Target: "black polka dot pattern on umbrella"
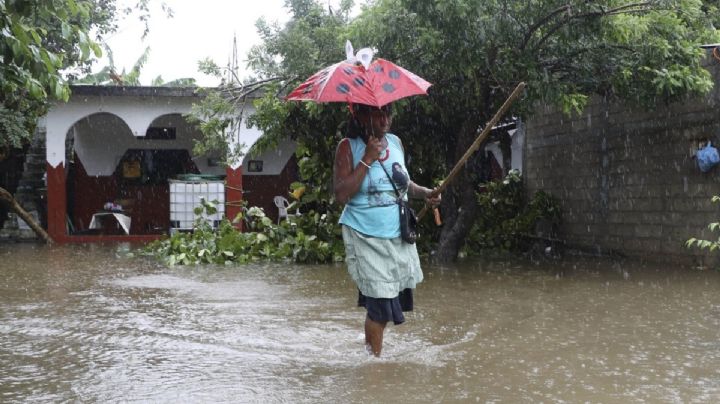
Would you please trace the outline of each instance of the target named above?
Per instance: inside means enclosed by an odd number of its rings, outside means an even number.
[[[340,83],[336,88],[337,93],[346,94],[350,92],[350,87],[349,85],[345,83]]]
[[[365,80],[360,77],[355,77],[353,80],[353,84],[358,87],[362,87],[364,85],[365,81]]]
[[[400,73],[398,70],[392,69],[388,74],[391,79],[399,79],[400,77]]]
[[[384,83],[382,86],[382,88],[385,92],[390,93],[394,92],[395,91],[395,87],[392,84],[388,83]]]
[[[353,75],[355,73],[353,69],[350,67],[344,67],[343,70],[344,73],[348,75]]]
[[[374,71],[377,73],[382,73],[384,70],[382,66],[381,65],[377,65],[374,67]]]

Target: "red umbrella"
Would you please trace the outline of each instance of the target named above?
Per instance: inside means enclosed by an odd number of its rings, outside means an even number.
[[[318,102],[344,102],[356,104],[363,104],[381,107],[396,100],[413,95],[427,94],[427,89],[431,84],[413,73],[386,60],[378,58],[370,64],[367,70],[363,65],[344,61],[328,67],[316,73],[289,94],[286,100],[308,100]]]

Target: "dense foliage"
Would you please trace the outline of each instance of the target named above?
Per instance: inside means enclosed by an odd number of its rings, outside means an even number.
[[[117,29],[116,22],[120,15],[136,14],[145,24],[146,33],[149,13],[149,0],[135,0],[129,8],[119,9],[115,0],[49,0],[41,1],[19,0],[0,0],[0,91],[0,149],[11,147],[18,148],[24,146],[31,136],[38,117],[44,114],[50,100],[67,100],[70,92],[67,79],[72,79],[75,75],[88,71],[93,58],[101,56],[101,48],[98,43],[103,37]],[[163,4],[163,8],[170,16],[172,11]]]
[[[2,60],[0,67],[0,147],[21,147],[30,134],[38,116],[43,113],[48,98],[66,100],[69,96],[69,89],[61,73],[62,69],[88,61],[92,54],[100,55],[100,49],[87,33],[95,26],[102,31],[108,29],[114,9],[109,9],[106,1],[66,0],[51,0],[42,2],[2,0],[0,4],[0,53]]]
[[[365,7],[359,17],[353,20],[348,17],[351,2],[345,1],[338,11],[311,0],[287,0],[291,18],[284,26],[259,21],[258,26],[263,42],[247,56],[255,73],[254,82],[264,85],[264,97],[256,103],[257,113],[249,120],[265,133],[261,146],[269,147],[287,135],[301,143],[300,151],[310,157],[301,162],[301,171],[330,209],[339,210],[333,202],[329,181],[334,147],[342,135],[342,124],[347,115],[345,106],[284,102],[281,97],[320,68],[344,59],[343,44],[349,38],[357,47],[370,46],[379,49],[378,56],[394,61],[433,83],[428,97],[415,97],[397,103],[393,129],[403,139],[413,180],[428,186],[440,180],[463,154],[481,128],[520,80],[529,83],[524,100],[516,104],[512,116],[530,118],[537,102],[558,104],[567,112],[580,111],[592,94],[622,98],[650,108],[655,104],[683,100],[689,95],[705,94],[713,85],[710,75],[701,65],[706,54],[697,45],[720,40],[714,25],[719,12],[716,2],[695,0],[660,0],[637,2],[618,0],[587,1],[579,0],[520,1],[474,0],[433,1],[429,0],[376,0]],[[484,180],[470,170],[479,164],[470,160],[467,172],[450,185],[443,198],[444,225],[440,231],[435,256],[442,260],[454,259],[481,213],[476,194]],[[219,97],[235,102],[259,87],[248,84],[222,90]]]
[[[485,249],[496,249],[510,251],[523,251],[528,249],[538,232],[535,227],[541,222],[551,229],[556,228],[560,225],[561,216],[559,204],[552,196],[542,191],[537,192],[529,201],[526,197],[521,177],[518,172],[511,170],[509,174],[501,181],[488,182],[477,194],[479,212],[477,220],[469,235],[466,245],[467,254],[471,255]],[[544,235],[549,238],[550,234]]]

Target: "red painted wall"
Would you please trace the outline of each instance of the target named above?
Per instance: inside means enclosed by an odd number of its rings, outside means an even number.
[[[79,158],[75,156],[75,162],[70,163],[67,194],[68,200],[68,213],[72,220],[73,225],[76,231],[80,231],[88,229],[92,215],[102,209],[106,202],[114,200],[117,193],[117,182],[114,176],[89,176],[86,172]]]
[[[243,179],[244,198],[248,203],[248,207],[253,206],[262,207],[267,216],[277,221],[278,210],[273,201],[274,196],[279,195],[285,197],[290,203],[292,200],[288,194],[291,183],[298,180],[298,170],[296,157],[294,155],[288,162],[280,174],[275,176],[261,175],[252,175],[244,174]]]
[[[226,170],[226,186],[225,190],[226,194],[225,216],[232,222],[242,210],[241,208],[241,204],[244,197],[242,190],[243,184],[243,172],[242,167],[235,169],[228,167]],[[242,221],[239,221],[233,225],[242,232]]]
[[[67,234],[66,229],[65,220],[67,209],[65,183],[66,185],[64,165],[61,163],[54,167],[47,163],[47,176],[48,196],[47,207],[48,233],[53,240],[58,241],[62,241]]]
[[[165,184],[134,184],[121,181],[115,176],[88,176],[80,160],[77,156],[71,174],[71,185],[68,189],[68,206],[76,231],[88,229],[93,214],[101,210],[106,202],[121,200],[128,200],[131,204],[126,213],[132,219],[130,231],[131,235],[157,234],[167,232],[169,225],[169,186]]]

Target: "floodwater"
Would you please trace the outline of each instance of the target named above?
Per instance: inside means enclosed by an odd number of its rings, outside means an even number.
[[[361,332],[364,312],[354,306],[357,294],[342,266],[299,266],[264,264],[236,267],[168,268],[150,260],[125,256],[126,246],[96,246],[48,247],[5,243],[0,246],[0,402],[428,402],[718,402],[720,395],[720,280],[719,272],[650,267],[604,260],[573,260],[538,265],[522,262],[467,261],[450,266],[425,266],[426,280],[416,291],[416,309],[402,326],[388,326],[382,359],[366,355]]]

